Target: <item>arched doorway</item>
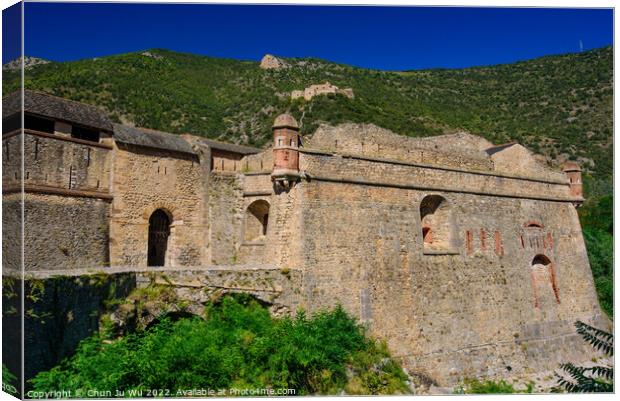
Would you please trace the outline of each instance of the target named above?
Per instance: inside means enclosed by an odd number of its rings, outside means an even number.
[[[170,232],[170,224],[171,220],[167,213],[161,209],[156,209],[149,219],[148,244],[148,257],[147,266],[165,266],[166,254]]]

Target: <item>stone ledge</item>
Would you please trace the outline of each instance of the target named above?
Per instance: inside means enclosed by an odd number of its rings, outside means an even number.
[[[243,175],[248,176],[256,176],[267,175],[271,175],[272,170],[262,170],[264,171],[248,172],[242,172]]]
[[[519,194],[490,192],[453,188],[439,187],[427,185],[401,184],[385,181],[373,181],[356,178],[338,177],[329,177],[325,176],[311,175],[304,171],[301,171],[300,176],[305,178],[308,182],[315,181],[320,181],[336,183],[373,186],[382,187],[405,189],[428,191],[446,192],[498,197],[522,199],[527,199],[547,201],[573,203],[580,200],[576,198],[569,198],[546,196],[523,195]]]
[[[272,191],[255,191],[253,192],[245,192],[243,193],[243,197],[266,196],[269,196],[275,193]]]
[[[282,268],[271,265],[255,264],[241,264],[237,265],[217,265],[195,266],[181,266],[149,267],[127,266],[102,267],[75,269],[42,270],[38,271],[21,271],[13,269],[9,270],[5,268],[4,275],[10,274],[21,278],[23,274],[26,279],[32,278],[37,279],[58,276],[73,276],[103,274],[136,273],[159,273],[172,272],[195,271],[203,272],[214,271],[248,272],[257,271],[280,271]],[[290,270],[299,270],[292,267]]]
[[[25,183],[23,186],[23,191],[26,193],[40,193],[44,194],[65,196],[72,197],[80,197],[95,198],[110,201],[113,199],[113,195],[108,192],[88,190],[82,190],[61,188],[43,185]],[[3,186],[2,190],[3,194],[15,193],[22,192],[22,186],[18,184],[16,184]]]
[[[42,132],[28,129],[24,129],[25,134],[56,140],[71,142],[82,145],[96,147],[108,150],[112,150],[113,146],[105,143],[89,141],[81,139]],[[13,136],[19,133],[13,132],[2,137],[4,139]]]
[[[423,255],[430,255],[428,256],[436,255],[434,256],[441,255],[460,255],[460,251],[457,249],[446,249],[444,250],[423,250]]]

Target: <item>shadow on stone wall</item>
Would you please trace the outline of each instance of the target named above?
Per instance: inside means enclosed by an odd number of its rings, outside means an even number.
[[[40,372],[49,370],[74,353],[79,343],[100,329],[100,325],[113,329],[116,336],[148,328],[164,316],[175,318],[195,316],[204,316],[205,305],[229,293],[247,293],[268,307],[271,313],[276,316],[290,314],[299,305],[299,285],[302,274],[297,270],[235,266],[212,268],[162,268],[155,271],[137,271],[128,269],[96,273],[72,271],[75,275],[37,276],[26,279],[24,286],[24,374],[28,391],[28,381]],[[19,349],[21,342],[21,322],[20,315],[21,284],[19,280],[13,280],[14,291],[5,291],[3,295],[4,355],[18,356],[7,365],[14,374],[20,372]]]
[[[123,273],[110,275],[101,274],[73,277],[60,276],[44,279],[27,279],[24,284],[24,377],[28,391],[28,381],[38,373],[50,369],[74,353],[78,343],[98,330],[100,315],[105,312],[107,303],[117,299],[126,297],[136,286],[135,274]],[[3,315],[4,333],[19,332],[19,313],[16,317]],[[8,302],[8,307],[18,307],[20,296],[9,298],[4,297],[3,302]]]

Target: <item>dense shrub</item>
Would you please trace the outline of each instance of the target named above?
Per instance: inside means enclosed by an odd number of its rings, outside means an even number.
[[[593,276],[601,307],[609,316],[613,318],[613,198],[610,194],[612,190],[611,184],[603,185],[598,182],[594,182],[587,177],[585,178],[586,190],[591,190],[590,194],[586,193],[587,199],[583,207],[578,210]]]
[[[585,227],[583,231],[593,276],[601,308],[611,317],[613,317],[613,236],[602,230],[589,228]]]
[[[86,395],[89,389],[106,390],[134,390],[163,389],[167,391],[159,395],[184,396],[178,390],[197,389],[294,389],[297,394],[333,394],[343,391],[362,394],[408,393],[405,375],[397,363],[390,359],[385,346],[365,337],[364,330],[339,307],[331,311],[322,311],[309,318],[302,312],[294,318],[273,319],[266,309],[250,297],[224,297],[221,303],[209,307],[205,318],[185,318],[175,322],[165,319],[150,329],[108,342],[101,333],[82,342],[75,355],[49,371],[38,374],[31,382],[35,390],[69,390]]]

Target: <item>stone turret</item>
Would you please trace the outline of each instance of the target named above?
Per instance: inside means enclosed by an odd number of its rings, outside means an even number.
[[[283,187],[285,189],[290,188],[299,178],[299,147],[300,143],[299,126],[296,120],[290,114],[281,114],[275,120],[273,126],[274,140],[273,153],[274,167],[271,175],[274,185]]]
[[[571,161],[567,161],[563,167],[563,171],[569,180],[570,194],[575,197],[583,198],[582,180],[581,173],[581,169],[578,163]]]

